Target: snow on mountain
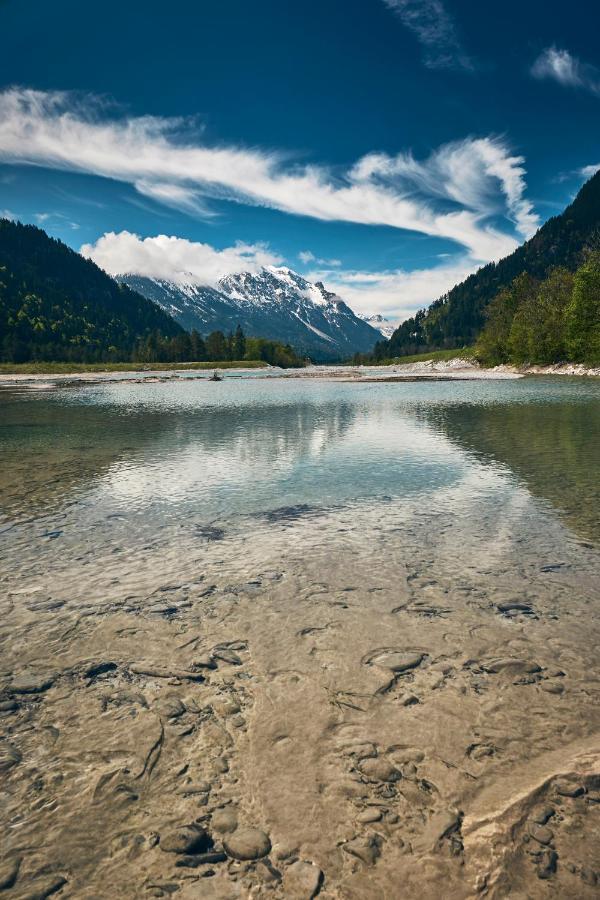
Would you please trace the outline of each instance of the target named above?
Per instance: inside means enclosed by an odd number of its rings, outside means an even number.
[[[222,278],[214,288],[197,284],[183,276],[176,282],[132,274],[117,276],[117,280],[124,283],[158,304],[188,330],[194,328],[204,334],[214,330],[233,331],[239,323],[248,336],[259,336],[291,344],[296,351],[318,361],[335,360],[347,357],[356,352],[369,352],[380,337],[380,331],[356,315],[338,295],[327,290],[321,282],[311,283],[289,268],[268,266],[255,273],[243,272]]]
[[[396,327],[387,319],[380,314],[373,314],[371,315],[365,315],[361,316],[362,319],[376,329],[387,339],[389,339],[395,330]]]

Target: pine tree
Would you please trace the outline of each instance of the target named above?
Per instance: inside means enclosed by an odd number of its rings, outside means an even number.
[[[233,358],[238,361],[245,359],[246,349],[246,339],[243,331],[240,325],[238,323],[234,337]]]
[[[572,297],[566,311],[567,325],[567,345],[572,361],[596,364],[600,361],[600,251],[592,252],[586,261],[576,272],[574,278]]]

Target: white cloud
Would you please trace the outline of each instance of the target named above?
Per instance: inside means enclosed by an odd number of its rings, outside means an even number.
[[[554,46],[545,49],[536,60],[532,67],[531,72],[534,77],[540,79],[552,79],[564,86],[584,89],[600,96],[600,70],[589,64],[584,63],[565,49],[560,49]]]
[[[363,314],[380,313],[393,322],[402,321],[444,294],[479,267],[471,258],[463,256],[455,261],[429,269],[406,271],[401,269],[377,272],[356,271],[318,270],[309,273],[308,278],[323,281],[329,289],[337,293],[357,312]]]
[[[0,210],[0,218],[8,219],[13,221],[17,221],[18,215],[9,209],[5,208]]]
[[[105,234],[92,244],[84,244],[80,250],[82,255],[89,258],[111,275],[126,274],[137,274],[180,282],[194,282],[200,284],[214,285],[220,277],[242,271],[255,271],[266,265],[278,265],[283,259],[270,251],[267,246],[260,244],[251,245],[239,243],[234,246],[218,250],[208,244],[196,242],[174,236],[160,235],[143,239],[127,230],[119,233],[110,232]]]
[[[597,173],[596,172],[600,171],[600,163],[596,164],[585,166],[578,170],[578,174],[579,174],[586,179],[590,178]]]
[[[309,250],[305,251],[298,252],[298,257],[303,264],[306,265],[313,263],[324,266],[331,267],[338,267],[342,265],[341,260],[335,259],[324,259],[316,256]]]
[[[460,68],[471,70],[475,67],[466,54],[461,45],[455,24],[441,0],[383,0],[386,6],[396,13],[404,26],[414,33],[425,49],[424,63],[430,68]]]
[[[372,153],[345,171],[335,171],[322,165],[299,166],[277,152],[239,147],[209,146],[202,144],[197,133],[186,132],[184,120],[151,117],[109,118],[106,104],[90,96],[82,100],[69,93],[50,93],[14,88],[0,93],[0,161],[87,173],[132,184],[141,194],[196,214],[205,214],[207,200],[215,197],[325,220],[391,226],[454,241],[466,248],[475,260],[487,261],[508,254],[518,243],[498,226],[500,216],[512,221],[522,236],[533,229],[538,222],[524,196],[523,158],[512,156],[506,144],[499,138],[466,139],[440,148],[425,161],[418,162],[408,155],[393,157]]]

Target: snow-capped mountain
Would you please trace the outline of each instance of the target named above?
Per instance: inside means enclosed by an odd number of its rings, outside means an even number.
[[[396,327],[387,319],[380,314],[373,314],[371,315],[365,315],[361,316],[362,319],[376,329],[387,339],[389,339],[395,330]]]
[[[296,351],[317,361],[336,360],[347,357],[355,352],[369,352],[380,337],[380,332],[355,314],[339,296],[328,291],[321,282],[311,283],[289,268],[268,266],[255,273],[244,272],[222,278],[214,288],[196,284],[191,277],[177,282],[132,274],[117,276],[117,280],[127,285],[158,304],[188,330],[194,328],[204,334],[214,330],[233,331],[239,323],[247,335],[268,338],[291,344]]]

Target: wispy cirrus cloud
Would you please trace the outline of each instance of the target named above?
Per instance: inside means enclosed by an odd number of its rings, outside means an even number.
[[[442,69],[455,68],[467,70],[474,70],[474,64],[461,45],[456,24],[441,0],[383,0],[386,6],[396,14],[404,26],[414,33],[424,49],[424,62],[427,67],[434,69]]]
[[[513,155],[505,141],[497,137],[469,138],[441,147],[424,160],[417,161],[410,155],[370,154],[343,170],[320,165],[299,165],[283,153],[239,146],[209,146],[184,119],[115,116],[104,101],[62,92],[43,92],[15,88],[0,93],[0,162],[33,165],[105,177],[133,185],[139,193],[192,214],[204,215],[209,201],[216,199],[272,208],[283,212],[323,220],[390,226],[450,240],[466,248],[475,260],[486,261],[506,255],[519,243],[514,235],[528,236],[538,223],[525,198],[523,158]]]
[[[134,233],[124,231],[106,233],[93,243],[84,244],[80,249],[82,255],[89,258],[111,275],[137,274],[184,283],[188,282],[214,286],[220,277],[245,271],[256,272],[263,266],[276,265],[282,262],[282,257],[271,251],[266,244],[246,244],[239,242],[231,247],[217,249],[210,245],[164,234],[143,238]]]
[[[531,73],[534,77],[540,80],[548,79],[553,80],[564,86],[586,90],[600,96],[600,71],[597,67],[581,61],[567,50],[553,46],[543,50],[532,66]]]

